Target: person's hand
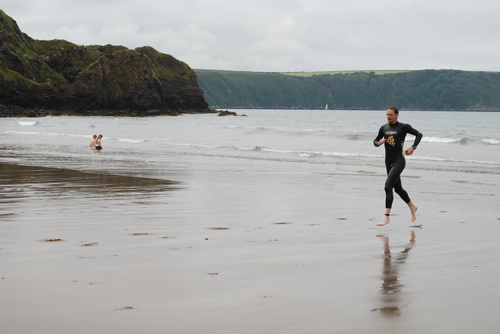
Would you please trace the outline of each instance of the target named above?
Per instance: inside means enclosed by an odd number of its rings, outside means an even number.
[[[385,140],[387,139],[383,138],[381,139],[380,139],[378,143],[379,145],[379,146],[385,143],[387,141]]]
[[[414,149],[415,148],[411,147],[409,148],[405,151],[406,155],[412,155],[414,151]]]

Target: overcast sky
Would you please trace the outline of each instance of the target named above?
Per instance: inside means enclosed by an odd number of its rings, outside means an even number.
[[[17,21],[21,30],[33,38],[42,40],[63,39],[82,45],[103,44],[121,45],[131,48],[148,45],[187,63],[194,69],[214,69],[260,71],[384,70],[450,69],[500,71],[500,0],[250,0],[11,0],[0,0],[0,8]]]

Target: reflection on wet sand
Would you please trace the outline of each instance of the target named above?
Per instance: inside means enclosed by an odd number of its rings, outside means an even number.
[[[74,170],[43,167],[12,165],[0,163],[0,184],[4,189],[9,187],[12,191],[11,196],[2,196],[3,199],[11,197],[16,197],[16,190],[22,190],[18,187],[32,186],[35,189],[39,189],[44,188],[43,191],[49,191],[56,186],[58,191],[69,190],[88,191],[107,194],[109,193],[130,192],[146,193],[168,191],[177,189],[179,183],[174,181],[128,176],[114,175],[82,172]]]
[[[399,282],[398,277],[398,273],[401,265],[405,263],[410,251],[414,245],[416,237],[415,232],[411,231],[411,238],[406,248],[397,255],[397,257],[393,257],[390,251],[389,242],[389,237],[384,235],[376,235],[383,242],[384,250],[384,258],[382,276],[381,297],[382,305],[379,309],[383,315],[390,316],[397,316],[401,315],[401,305],[400,294],[401,290],[404,285]]]
[[[72,204],[79,203],[82,207],[86,203],[91,205],[95,202],[95,198],[105,199],[110,198],[116,199],[143,196],[160,195],[179,188],[179,183],[167,180],[105,174],[89,173],[73,170],[42,167],[24,166],[0,163],[0,218],[8,219],[18,214],[14,207],[22,200],[29,200],[31,204],[37,198],[46,200],[63,198],[78,197]]]

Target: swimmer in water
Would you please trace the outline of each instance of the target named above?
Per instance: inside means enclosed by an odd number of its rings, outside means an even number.
[[[102,144],[101,142],[103,137],[101,133],[97,138],[96,143],[95,149],[100,150],[104,149],[103,148]]]
[[[93,138],[90,144],[90,148],[94,148],[96,147],[97,135],[96,136],[94,133]]]

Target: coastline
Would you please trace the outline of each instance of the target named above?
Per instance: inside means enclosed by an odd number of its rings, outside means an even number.
[[[13,106],[15,107],[4,106],[0,105],[0,118],[28,117],[32,118],[52,116],[102,116],[125,117],[140,117],[163,116],[179,116],[183,114],[199,114],[218,113],[218,111],[214,109],[202,110],[161,110],[157,109],[141,110],[79,110],[81,111],[73,110],[57,110],[41,108],[24,108]]]

